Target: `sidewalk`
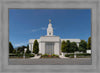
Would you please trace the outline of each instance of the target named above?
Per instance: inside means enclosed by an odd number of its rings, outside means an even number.
[[[59,58],[67,58],[67,59],[69,58],[61,55],[60,54]]]

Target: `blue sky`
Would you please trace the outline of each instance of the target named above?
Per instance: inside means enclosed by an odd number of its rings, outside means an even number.
[[[85,40],[87,41],[89,36],[91,36],[91,9],[9,9],[9,41],[12,42],[13,46],[16,47],[24,45],[27,45],[29,41],[29,39],[39,39],[41,35],[42,36],[43,36],[47,34],[47,30],[46,32],[49,23],[49,19],[51,19],[51,22],[54,29],[54,35],[60,36],[60,38],[71,39],[80,39]]]

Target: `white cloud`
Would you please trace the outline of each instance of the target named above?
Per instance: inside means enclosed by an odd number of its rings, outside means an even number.
[[[15,47],[21,46],[25,44],[23,43],[18,43],[20,44],[15,44]]]
[[[46,30],[46,28],[44,27],[40,28],[43,30]]]
[[[24,46],[30,42],[20,42],[22,43],[15,44],[15,47],[23,46],[24,44]]]
[[[41,30],[39,29],[32,29],[32,32],[35,32]]]
[[[42,30],[46,30],[46,28],[44,27],[42,27],[38,29],[32,29],[32,32],[36,32]]]

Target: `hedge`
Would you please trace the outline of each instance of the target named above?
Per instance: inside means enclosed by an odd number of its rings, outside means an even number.
[[[65,54],[65,57],[68,57],[73,58],[74,56],[74,54]]]
[[[79,58],[86,57],[90,57],[91,55],[92,54],[84,53],[82,54],[77,54],[75,55]]]
[[[76,57],[79,58],[86,57],[90,57],[92,55],[87,53],[82,53],[80,54],[76,54]],[[74,56],[74,54],[65,54],[65,57],[68,57],[73,58]]]
[[[23,57],[23,54],[10,54],[9,57]],[[34,54],[25,54],[25,57],[34,57]]]

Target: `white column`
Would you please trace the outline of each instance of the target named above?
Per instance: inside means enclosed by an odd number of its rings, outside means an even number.
[[[33,50],[33,44],[31,42],[29,45],[29,49],[31,52],[32,54]]]
[[[29,49],[31,52],[31,44],[29,42]]]
[[[45,43],[41,43],[42,47],[41,45],[41,53],[44,54],[45,54]]]
[[[39,43],[39,53],[41,53],[41,43]]]
[[[59,50],[60,52],[59,47],[59,43],[54,43],[54,54],[59,55],[60,55],[60,53]]]
[[[33,53],[33,44],[31,44],[31,53]]]

